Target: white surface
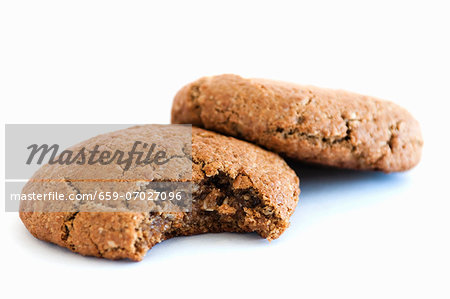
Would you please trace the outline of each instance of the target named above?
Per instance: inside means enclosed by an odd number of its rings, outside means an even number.
[[[3,123],[169,123],[172,97],[181,86],[204,75],[235,73],[248,77],[263,77],[355,91],[392,100],[409,109],[421,122],[425,139],[424,158],[418,167],[407,173],[390,175],[297,167],[301,181],[301,201],[293,217],[291,226],[281,238],[270,243],[251,235],[226,234],[206,235],[173,239],[155,246],[142,263],[116,262],[84,257],[35,239],[24,228],[16,213],[5,213],[2,200],[0,253],[3,294],[30,297],[45,294],[46,298],[92,296],[104,298],[163,297],[241,297],[248,295],[335,298],[402,297],[449,298],[450,267],[448,170],[449,166],[448,118],[450,53],[448,8],[445,1],[400,2],[392,1],[312,1],[308,4],[228,1],[222,3],[200,2],[98,1],[2,1],[0,8],[0,78],[1,118]]]

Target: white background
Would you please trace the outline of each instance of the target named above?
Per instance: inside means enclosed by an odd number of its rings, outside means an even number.
[[[407,173],[388,175],[383,174],[317,169],[294,165],[301,179],[301,200],[292,220],[291,226],[281,238],[270,243],[253,235],[221,234],[179,238],[163,242],[151,250],[143,262],[111,261],[84,257],[35,239],[26,230],[15,213],[5,213],[2,200],[1,217],[1,293],[25,298],[44,295],[48,298],[95,296],[103,298],[188,297],[238,297],[367,298],[450,298],[449,193],[448,111],[450,74],[450,10],[446,1],[312,1],[308,3],[273,1],[203,1],[18,1],[1,1],[0,10],[0,94],[2,123],[169,123],[172,97],[181,86],[202,76],[233,72],[246,77],[261,77],[350,90],[391,100],[405,106],[421,122],[425,140],[423,158],[419,166]]]

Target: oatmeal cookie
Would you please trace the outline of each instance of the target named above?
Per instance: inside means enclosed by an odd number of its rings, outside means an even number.
[[[180,90],[175,97],[172,109],[172,124],[191,124],[249,141],[285,156],[302,161],[344,168],[368,170],[380,170],[386,172],[405,171],[415,166],[420,160],[423,142],[419,124],[408,111],[391,102],[342,90],[334,90],[261,79],[245,79],[236,75],[222,75],[210,77],[205,77],[187,85]]]
[[[71,210],[55,211],[37,211],[22,201],[20,217],[27,229],[37,238],[60,245],[80,254],[113,259],[121,259],[126,258],[138,261],[142,259],[148,250],[156,244],[171,237],[213,232],[255,232],[264,238],[271,240],[278,238],[289,225],[289,219],[297,205],[299,193],[299,180],[294,171],[278,155],[241,140],[193,127],[191,141],[191,150],[187,151],[184,145],[175,150],[177,159],[187,162],[191,172],[187,180],[193,184],[191,211],[147,212],[137,211],[129,206],[130,203],[119,207],[109,204],[95,207],[92,211],[77,211],[77,203],[68,203],[74,205]],[[145,189],[138,178],[157,179],[154,170],[150,165],[138,166],[125,170],[116,164],[104,165],[72,165],[46,164],[38,171],[22,190],[23,194],[40,193],[52,190],[65,194],[90,194],[96,191],[110,191],[125,192]],[[123,130],[98,136],[76,145],[73,149],[85,148],[89,149],[98,144],[112,150],[131,146],[135,140],[155,142],[155,136],[148,133],[153,129],[148,126],[138,126]],[[170,138],[177,138],[176,131],[157,135],[156,142],[170,143]],[[178,171],[186,164],[176,162],[175,166]]]

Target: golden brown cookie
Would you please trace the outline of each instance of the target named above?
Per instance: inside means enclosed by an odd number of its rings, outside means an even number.
[[[334,90],[261,79],[247,79],[234,75],[222,75],[202,78],[182,88],[175,97],[172,109],[172,124],[191,124],[247,140],[288,157],[303,161],[338,167],[369,170],[380,170],[386,172],[403,171],[412,168],[419,162],[423,143],[419,125],[409,112],[393,103],[375,98],[341,90]]]
[[[107,212],[66,211],[60,212],[33,212],[25,209],[27,204],[22,203],[20,217],[27,228],[35,237],[70,249],[81,254],[113,259],[127,258],[138,261],[142,259],[148,250],[156,244],[171,237],[211,232],[255,232],[269,240],[277,239],[289,225],[289,219],[297,204],[299,193],[299,180],[294,171],[277,155],[249,143],[194,127],[192,131],[192,151],[184,156],[180,155],[178,159],[188,159],[192,172],[193,193],[192,210],[188,212],[138,212],[134,210],[115,212],[116,206],[102,206]],[[109,165],[104,168],[91,165],[83,165],[76,167],[72,165],[47,164],[38,171],[22,190],[24,194],[45,192],[51,190],[67,194],[86,194],[107,188],[112,191],[143,190],[142,182],[133,181],[134,178],[154,178],[153,168],[149,166],[132,167],[126,171],[117,165]],[[120,146],[131,145],[134,140],[147,141],[149,126],[139,126],[128,129],[98,136],[76,145],[72,149],[89,148],[98,143],[112,150]],[[175,134],[161,134],[160,141],[175,138]],[[86,182],[86,178],[95,178],[98,180]]]

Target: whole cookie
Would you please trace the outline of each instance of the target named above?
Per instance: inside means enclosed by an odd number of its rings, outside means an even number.
[[[303,161],[338,167],[369,170],[380,170],[386,172],[403,171],[412,168],[419,162],[423,143],[419,124],[408,111],[390,102],[341,90],[334,90],[261,79],[247,79],[234,75],[222,75],[202,78],[182,88],[175,96],[172,109],[172,124],[191,124],[247,140],[288,157]]]
[[[298,178],[293,170],[277,155],[252,144],[201,129],[192,127],[191,152],[183,146],[175,150],[185,152],[173,156],[182,161],[187,162],[192,172],[190,180],[193,186],[191,211],[185,212],[140,212],[130,207],[128,202],[120,207],[109,204],[98,206],[93,205],[93,212],[77,211],[74,203],[75,210],[54,212],[47,212],[32,210],[22,201],[20,217],[27,228],[35,237],[70,249],[81,254],[113,259],[127,258],[138,261],[142,259],[148,250],[156,244],[171,237],[212,232],[255,232],[269,240],[277,239],[289,225],[289,219],[295,209],[300,191]],[[23,194],[42,193],[49,191],[56,191],[63,194],[89,194],[106,189],[110,191],[127,192],[147,190],[145,185],[137,179],[142,177],[156,179],[152,166],[138,166],[125,169],[113,164],[103,167],[92,165],[47,165],[38,170],[22,191]],[[96,144],[114,151],[119,146],[132,145],[135,140],[155,142],[155,136],[148,133],[153,129],[148,126],[139,126],[91,138],[71,148],[74,149],[91,148]],[[158,135],[157,143],[178,138],[176,132],[170,131]],[[184,163],[179,163],[177,167],[183,168]]]

